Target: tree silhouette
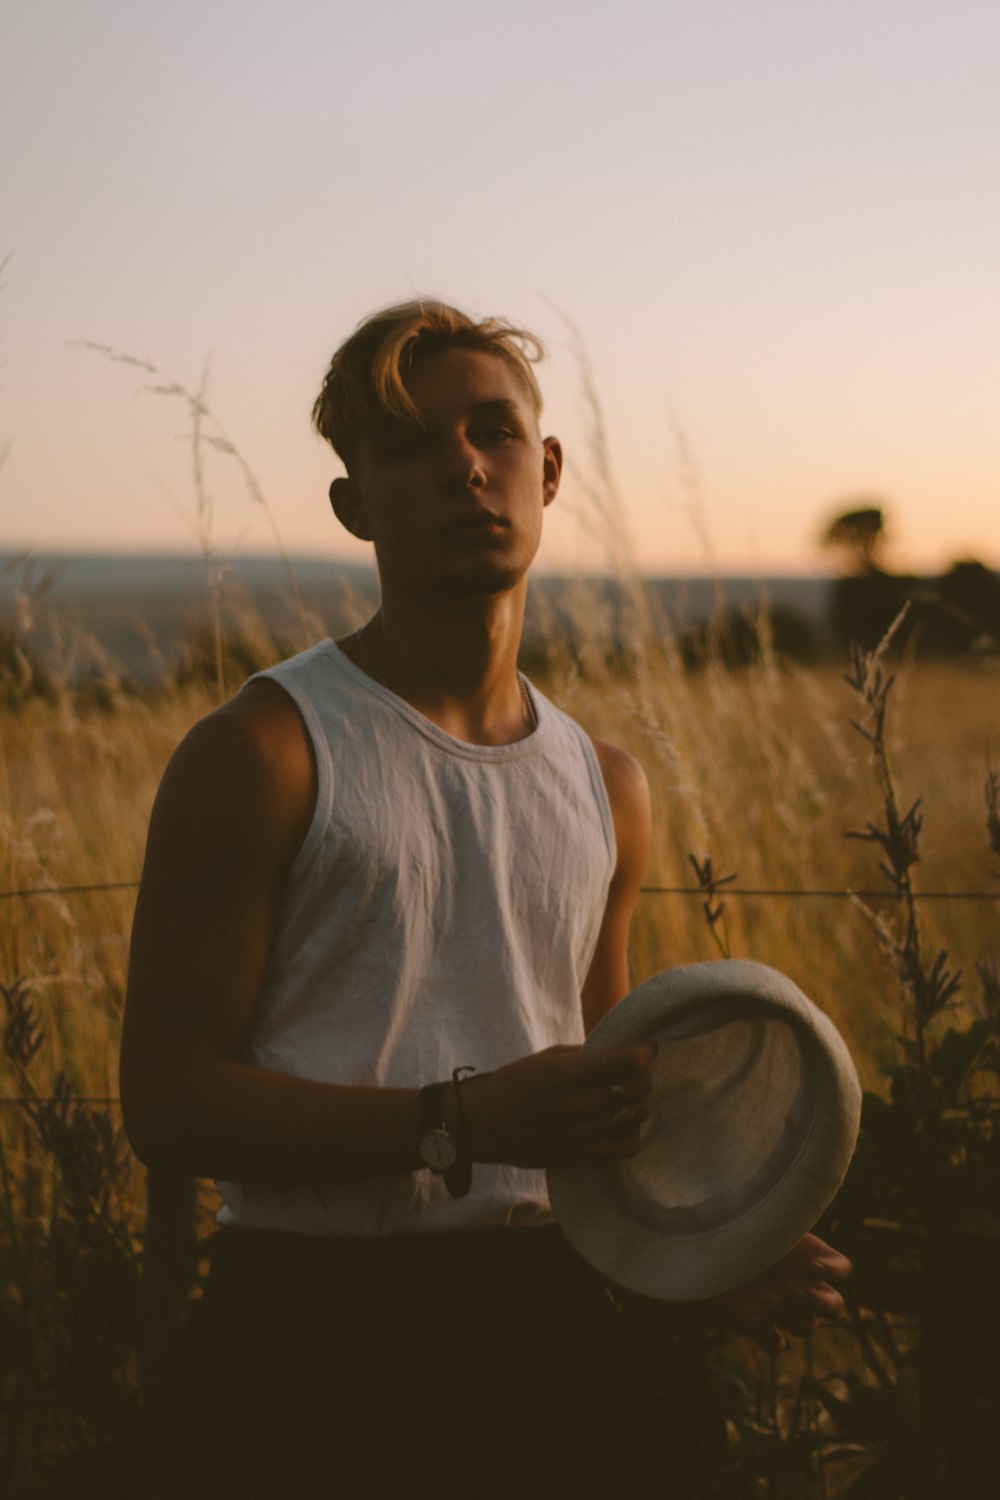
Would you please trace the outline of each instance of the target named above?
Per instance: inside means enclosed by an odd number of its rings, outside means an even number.
[[[878,557],[886,539],[886,525],[882,507],[875,505],[866,505],[841,512],[828,523],[820,538],[822,546],[840,554],[845,572],[860,576],[880,571]]]

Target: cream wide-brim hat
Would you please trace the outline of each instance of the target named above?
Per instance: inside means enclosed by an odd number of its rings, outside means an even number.
[[[583,1044],[586,1050],[611,1050],[648,1037],[658,1042],[649,1114],[638,1153],[629,1160],[552,1166],[547,1173],[552,1208],[564,1235],[583,1257],[612,1283],[652,1298],[676,1301],[701,1300],[745,1283],[775,1264],[815,1223],[835,1195],[850,1162],[858,1132],[862,1091],[847,1046],[830,1020],[783,974],[758,962],[723,960],[671,968],[640,984],[600,1021]]]

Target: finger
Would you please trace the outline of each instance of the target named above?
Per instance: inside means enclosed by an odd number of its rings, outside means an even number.
[[[643,1126],[650,1116],[648,1106],[641,1100],[632,1105],[624,1105],[609,1111],[607,1106],[587,1116],[580,1118],[576,1135],[582,1144],[605,1140],[617,1141],[633,1136],[640,1137]]]
[[[645,1039],[627,1047],[606,1051],[582,1052],[580,1056],[581,1072],[589,1083],[606,1083],[623,1082],[645,1072],[656,1056],[657,1044],[652,1039]]]
[[[621,1104],[616,1098],[613,1102],[606,1089],[598,1101],[567,1100],[548,1123],[547,1133],[552,1144],[560,1153],[585,1157],[596,1146],[609,1142],[616,1146],[635,1138],[636,1145],[629,1153],[638,1148],[641,1130],[649,1116],[648,1106],[642,1097],[632,1104]]]
[[[612,1114],[605,1129],[614,1138],[619,1138],[637,1133],[643,1121],[647,1117],[647,1113],[642,1113],[638,1107],[624,1106]]]
[[[825,1281],[808,1278],[786,1280],[774,1287],[775,1294],[795,1305],[809,1307],[821,1313],[838,1313],[843,1309],[844,1301],[840,1288]]]
[[[580,1117],[596,1122],[606,1123],[624,1108],[631,1108],[642,1111],[643,1118],[648,1113],[646,1102],[653,1086],[647,1073],[633,1078],[588,1086],[587,1090],[579,1095],[577,1101]]]
[[[810,1284],[806,1291],[807,1305],[820,1314],[826,1316],[838,1316],[844,1309],[845,1304],[844,1298],[839,1289],[824,1282]]]
[[[621,1160],[635,1156],[641,1147],[642,1141],[640,1130],[634,1126],[626,1130],[613,1131],[605,1130],[580,1143],[580,1160],[594,1161]]]
[[[834,1317],[843,1311],[844,1301],[838,1289],[823,1283],[805,1283],[781,1288],[779,1310],[787,1317],[805,1317],[815,1322],[819,1316]]]
[[[848,1279],[853,1270],[853,1263],[844,1255],[835,1251],[831,1251],[822,1258],[817,1258],[810,1262],[808,1269],[809,1273],[820,1278],[824,1281]]]
[[[790,1253],[790,1259],[807,1274],[817,1275],[824,1279],[842,1280],[849,1276],[853,1268],[850,1259],[825,1242],[815,1234],[807,1233],[796,1245]]]

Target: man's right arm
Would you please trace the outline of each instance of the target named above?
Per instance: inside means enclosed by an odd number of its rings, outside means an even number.
[[[148,1163],[200,1175],[263,1179],[329,1171],[336,1151],[336,1127],[346,1125],[355,1145],[366,1138],[377,1153],[380,1135],[401,1136],[408,1100],[380,1101],[373,1111],[364,1091],[350,1091],[354,1121],[331,1118],[330,1091],[321,1085],[254,1068],[239,1060],[267,963],[282,886],[307,829],[315,801],[315,769],[295,706],[281,689],[269,684],[252,687],[195,727],[172,758],[154,805],[133,931],[122,1046],[121,1083],[125,1121],[136,1152]]]
[[[139,1158],[168,1170],[240,1181],[327,1180],[418,1169],[418,1090],[332,1085],[258,1068],[241,1059],[269,956],[284,883],[311,820],[316,794],[312,752],[298,710],[279,686],[257,683],[194,728],[170,762],[154,806],[133,932],[121,1058],[121,1091],[127,1130]],[[552,1049],[507,1065],[467,1091],[475,1158],[541,1166],[557,1160],[631,1155],[639,1145],[637,1133],[624,1137],[612,1128],[611,1082],[623,1082],[640,1121],[649,1084],[647,1047],[643,1044],[614,1053],[584,1054],[575,1049]]]

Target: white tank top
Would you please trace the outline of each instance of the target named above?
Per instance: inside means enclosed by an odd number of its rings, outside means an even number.
[[[610,809],[593,746],[579,726],[533,689],[538,726],[526,739],[504,746],[477,746],[456,740],[354,666],[332,641],[326,641],[261,674],[279,683],[301,711],[315,750],[319,788],[313,820],[287,880],[267,970],[244,1054],[246,1061],[279,1072],[337,1084],[413,1087],[448,1078],[457,1065],[487,1071],[554,1044],[583,1041],[580,991],[594,951],[616,857]],[[221,1183],[221,1223],[308,1233],[380,1234],[546,1222],[551,1219],[543,1171],[477,1163],[469,1196],[452,1200],[440,1178],[425,1170],[341,1182],[285,1185]]]

